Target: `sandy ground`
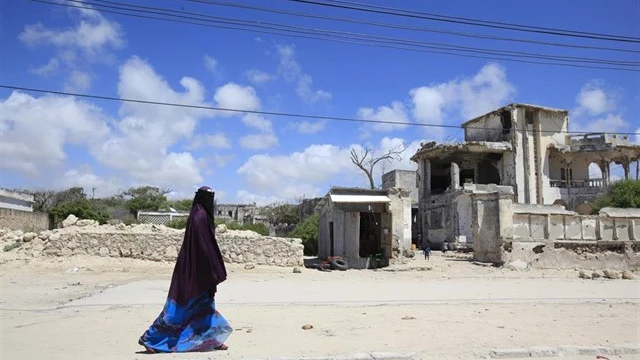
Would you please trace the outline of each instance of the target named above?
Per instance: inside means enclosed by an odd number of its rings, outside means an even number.
[[[377,351],[418,354],[425,359],[473,359],[495,348],[566,345],[607,346],[625,343],[640,343],[640,282],[636,280],[580,280],[576,271],[512,271],[474,265],[461,259],[445,258],[437,254],[429,262],[418,258],[409,264],[382,271],[321,272],[305,269],[298,275],[289,268],[258,268],[247,270],[240,266],[229,266],[230,278],[218,289],[217,307],[236,329],[228,342],[230,351],[199,354],[142,355],[136,341],[158,314],[165,299],[173,265],[120,259],[80,258],[4,262],[1,266],[1,359],[8,359],[249,359],[273,357],[311,357]],[[609,359],[639,359],[638,354],[622,357],[608,355]],[[314,325],[312,330],[301,330],[306,323]],[[582,356],[574,359],[596,359]]]

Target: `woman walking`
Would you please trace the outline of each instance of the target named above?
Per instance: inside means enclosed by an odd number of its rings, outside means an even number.
[[[187,222],[183,243],[176,262],[167,299],[163,310],[150,327],[140,338],[138,344],[143,345],[148,353],[226,350],[229,349],[224,343],[233,330],[226,320],[215,308],[214,298],[219,284],[226,280],[227,274],[221,252],[215,238],[214,219],[214,191],[210,188],[204,185],[196,193]]]

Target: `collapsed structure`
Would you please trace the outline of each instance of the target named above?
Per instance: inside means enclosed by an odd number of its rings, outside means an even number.
[[[568,111],[526,104],[511,104],[463,123],[465,142],[454,144],[425,143],[411,158],[418,166],[417,176],[419,211],[419,229],[422,241],[429,241],[435,249],[448,242],[453,248],[471,246],[474,234],[472,223],[473,211],[471,200],[472,194],[497,193],[509,197],[516,203],[545,205],[558,204],[585,215],[591,212],[591,204],[598,195],[604,193],[611,182],[610,164],[614,163],[623,166],[626,180],[630,178],[630,164],[640,158],[640,146],[630,144],[628,137],[603,133],[573,136],[568,134],[569,120]],[[589,166],[594,163],[601,169],[602,178],[590,178]]]

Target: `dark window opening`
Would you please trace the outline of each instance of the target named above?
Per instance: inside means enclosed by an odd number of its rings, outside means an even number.
[[[431,194],[442,194],[450,187],[451,183],[451,164],[443,164],[431,163]]]
[[[475,173],[474,169],[463,169],[461,170],[460,171],[459,180],[460,184],[470,183],[474,183],[475,181]]]
[[[505,110],[501,113],[500,118],[502,126],[502,132],[503,136],[510,134],[512,127],[511,111]]]
[[[229,217],[233,217],[233,211],[228,211],[228,215]]]
[[[534,123],[534,115],[533,111],[529,110],[525,110],[525,116],[526,124],[529,125],[533,125]]]
[[[222,215],[222,211],[220,210],[218,210],[217,214],[220,215]]]
[[[566,181],[568,180],[573,178],[572,173],[572,169],[568,169],[568,171],[569,179],[567,179],[567,169],[563,168],[561,168],[561,179],[562,181]]]
[[[499,171],[497,167],[495,162],[487,159],[481,161],[478,167],[478,184],[494,184],[499,185],[501,184]]]
[[[359,257],[368,257],[379,253],[381,249],[381,213],[365,212],[360,212],[360,230],[359,234],[360,238],[359,247]]]

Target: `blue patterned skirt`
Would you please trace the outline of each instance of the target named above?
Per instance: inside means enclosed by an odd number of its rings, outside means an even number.
[[[168,297],[163,310],[150,327],[139,339],[139,344],[147,348],[160,352],[196,352],[211,351],[223,345],[233,330],[227,321],[215,308],[214,299],[206,292],[192,299],[182,307]]]

